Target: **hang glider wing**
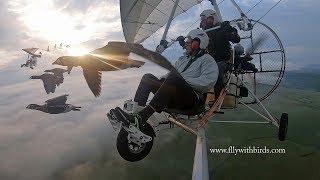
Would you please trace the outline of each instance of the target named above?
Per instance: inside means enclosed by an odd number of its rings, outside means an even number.
[[[140,43],[149,37],[159,29],[167,23],[170,17],[170,13],[173,9],[174,5],[177,0],[130,0],[132,1],[124,0],[120,0],[120,5],[121,19],[124,35],[127,43]],[[202,2],[202,0],[180,0],[175,11],[174,16],[175,17],[185,12],[193,6]]]
[[[22,50],[31,55],[37,57],[41,57],[41,54],[36,54],[36,51],[40,48],[24,48],[26,49],[22,49]]]

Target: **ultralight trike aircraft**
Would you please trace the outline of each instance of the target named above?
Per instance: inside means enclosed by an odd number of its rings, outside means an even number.
[[[263,123],[273,125],[278,128],[278,140],[284,141],[287,133],[288,119],[288,114],[284,113],[278,118],[272,115],[261,102],[271,95],[278,86],[284,74],[286,58],[284,48],[277,34],[268,26],[262,23],[258,20],[249,19],[234,0],[230,0],[240,14],[240,18],[235,20],[229,21],[231,25],[238,29],[241,39],[241,45],[247,45],[246,54],[254,59],[250,60],[257,68],[258,72],[247,71],[238,66],[234,67],[234,57],[235,53],[234,49],[227,69],[223,74],[223,82],[225,86],[219,94],[212,95],[212,92],[208,92],[206,103],[201,106],[190,109],[186,111],[181,111],[174,109],[169,109],[159,114],[155,113],[149,120],[148,126],[142,132],[133,126],[125,127],[110,113],[107,114],[109,120],[118,134],[117,141],[117,149],[121,157],[128,161],[138,161],[146,157],[150,151],[152,147],[154,139],[157,133],[164,129],[179,127],[197,136],[197,140],[194,160],[193,179],[209,179],[208,173],[207,150],[205,132],[205,128],[208,122],[225,123]],[[134,53],[163,67],[172,72],[178,73],[168,60],[160,54],[175,43],[176,39],[167,42],[166,37],[172,21],[175,17],[185,12],[192,7],[202,2],[202,0],[134,0],[132,1],[120,0],[121,20],[126,43],[122,43],[123,47],[128,48]],[[264,121],[219,121],[212,118],[218,114],[224,114],[223,109],[234,109],[241,105],[246,107],[261,117]],[[147,50],[140,44],[159,30],[163,26],[165,26],[161,42],[154,51]],[[126,112],[133,113],[139,109],[135,103],[131,100],[126,100],[123,107]],[[215,0],[210,0],[211,3],[221,19],[219,8]],[[261,108],[262,112],[253,108],[253,104],[257,105]],[[220,27],[205,30],[209,31]]]
[[[40,51],[37,55],[36,52],[39,49],[37,48],[26,48],[21,50],[23,50],[23,51],[27,53],[28,56],[25,64],[21,64],[21,67],[30,67],[32,70],[37,64],[37,58],[40,58],[42,54]]]

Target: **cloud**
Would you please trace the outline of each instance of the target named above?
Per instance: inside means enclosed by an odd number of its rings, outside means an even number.
[[[61,9],[57,9],[53,0],[45,0],[40,2],[36,0],[23,1],[21,0],[11,0],[9,11],[17,14],[19,21],[26,26],[27,33],[34,38],[44,39],[50,42],[65,42],[69,44],[78,44],[93,38],[104,36],[105,29],[109,29],[109,32],[116,31],[120,31],[119,20],[119,16],[117,15],[118,5],[111,2],[103,1],[96,1],[91,4],[84,2],[78,3],[82,6],[74,7],[75,3],[74,1],[70,1]],[[73,7],[75,11],[67,11],[64,9],[69,9]]]
[[[16,48],[19,48],[29,43],[30,37],[24,30],[25,27],[22,25],[16,20],[17,18],[18,17],[11,13],[9,13],[8,8],[9,6],[7,1],[1,1],[0,4],[0,13],[1,19],[0,17],[0,22],[2,25],[0,27],[0,36],[1,34],[0,43],[0,48],[4,51],[15,51]]]
[[[17,52],[12,52],[5,50],[0,49],[0,69],[2,69],[7,66],[9,62],[13,59],[17,59],[19,56]]]
[[[16,79],[15,82],[2,82],[0,92],[0,153],[1,157],[0,166],[0,179],[16,179],[33,180],[54,179],[54,174],[83,162],[89,163],[102,157],[118,156],[114,147],[115,139],[115,135],[112,128],[106,119],[106,113],[112,108],[122,105],[123,101],[133,97],[135,90],[142,75],[148,72],[152,72],[160,76],[163,72],[156,66],[147,63],[145,67],[137,69],[129,69],[120,71],[104,72],[102,78],[102,90],[101,97],[97,98],[94,97],[87,85],[80,68],[74,68],[71,75],[65,75],[65,82],[57,88],[55,94],[47,95],[43,89],[42,81],[36,80],[32,80],[28,79],[31,74],[42,74],[44,69],[53,68],[49,64],[53,57],[45,55],[39,63],[35,71],[15,71],[6,70],[7,76]],[[70,94],[67,103],[82,107],[81,111],[55,115],[46,114],[42,112],[29,110],[24,107],[31,103],[43,104],[45,100],[65,93]],[[74,171],[84,171],[85,165],[77,168]]]
[[[0,27],[0,55],[2,58],[0,61],[0,68],[4,68],[12,61],[18,61],[23,54],[20,50],[27,47],[38,47],[43,50],[49,45],[64,43],[65,44],[84,44],[89,49],[94,49],[102,46],[107,43],[107,39],[118,40],[123,39],[123,34],[122,36],[118,1],[110,1],[99,0],[91,1],[80,1],[71,0],[67,1],[55,0],[46,0],[42,1],[32,0],[9,0],[0,2],[0,14],[1,16],[0,23],[4,25]],[[20,56],[16,55],[20,52]]]

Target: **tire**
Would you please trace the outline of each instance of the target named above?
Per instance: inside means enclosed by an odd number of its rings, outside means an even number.
[[[139,161],[143,159],[148,155],[152,148],[153,144],[153,140],[155,136],[155,134],[152,127],[147,123],[144,128],[143,130],[142,128],[143,133],[152,137],[152,140],[142,145],[142,147],[140,147],[138,151],[134,152],[129,146],[132,145],[132,146],[136,145],[135,143],[129,144],[127,136],[128,136],[128,132],[124,129],[122,128],[119,133],[117,137],[117,148],[118,152],[122,158],[128,161],[132,162]]]
[[[280,121],[278,136],[278,138],[280,141],[284,141],[286,138],[288,127],[288,114],[286,113],[282,113]]]

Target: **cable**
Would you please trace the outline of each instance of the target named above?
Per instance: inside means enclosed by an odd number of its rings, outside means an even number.
[[[252,10],[259,4],[264,0],[261,0],[257,3],[246,12],[247,15],[251,10]]]
[[[283,0],[279,0],[276,4],[269,9],[264,15],[257,20],[253,26],[257,23],[263,18],[275,7]]]
[[[185,32],[194,25],[198,22],[199,22],[200,18],[198,19],[185,29],[182,34]]]
[[[225,1],[226,0],[223,0],[219,2],[218,5],[219,5]]]

